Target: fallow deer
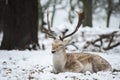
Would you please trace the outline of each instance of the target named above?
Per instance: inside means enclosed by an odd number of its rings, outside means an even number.
[[[52,44],[52,48],[53,60],[53,71],[54,73],[65,72],[84,72],[88,71],[92,72],[105,71],[111,71],[112,69],[112,68],[108,61],[105,60],[105,59],[98,55],[87,53],[66,53],[66,47],[67,43],[63,40],[66,38],[74,34],[78,29],[81,25],[84,18],[84,13],[82,12],[78,12],[78,17],[79,15],[78,22],[78,23],[74,31],[71,33],[65,36],[65,35],[61,37],[60,35],[59,39],[55,38],[57,37],[55,36],[51,33],[49,20],[48,19],[49,12],[46,13],[48,13],[47,16],[48,27],[48,31],[46,31],[47,34],[51,36],[51,37],[55,39]]]

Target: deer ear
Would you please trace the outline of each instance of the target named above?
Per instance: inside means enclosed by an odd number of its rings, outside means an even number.
[[[64,40],[63,41],[65,45],[66,46],[72,43],[73,42],[71,37],[70,39]]]
[[[64,40],[63,43],[66,47],[69,43],[69,40]]]

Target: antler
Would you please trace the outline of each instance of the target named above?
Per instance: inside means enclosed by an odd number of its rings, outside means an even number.
[[[85,12],[77,12],[78,16],[79,16],[78,23],[74,31],[71,33],[65,36],[63,36],[61,37],[60,35],[60,40],[63,40],[68,37],[72,35],[76,32],[77,32],[82,23],[83,19],[85,18],[84,13]]]
[[[46,34],[47,34],[51,37],[50,38],[56,39],[55,35],[54,35],[52,30],[51,32],[51,28],[49,20],[49,10],[47,10],[47,18],[48,30],[46,28],[44,29]]]

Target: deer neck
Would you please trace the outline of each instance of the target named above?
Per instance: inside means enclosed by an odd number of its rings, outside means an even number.
[[[61,71],[59,72],[64,71],[64,67],[67,59],[65,49],[64,51],[60,51],[55,54],[53,54],[53,64],[55,68],[56,69],[58,70],[56,71]]]

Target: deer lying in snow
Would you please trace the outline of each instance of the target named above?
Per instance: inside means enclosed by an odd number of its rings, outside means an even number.
[[[52,45],[53,61],[53,71],[54,73],[65,72],[84,72],[88,71],[92,72],[103,71],[111,71],[112,69],[110,64],[103,58],[99,56],[94,54],[84,53],[66,53],[66,50],[65,50],[67,43],[63,40],[66,38],[72,35],[77,31],[81,24],[83,19],[84,19],[84,13],[82,12],[80,13],[79,11],[78,16],[79,16],[78,23],[76,28],[72,33],[65,36],[63,36],[61,37],[60,35],[59,39],[56,39],[56,37],[51,33],[50,29],[50,25],[48,20],[47,19],[48,23],[48,28],[49,30],[45,32],[48,34],[53,38],[56,40],[53,41]]]
[[[65,72],[84,72],[89,71],[91,72],[104,71],[112,70],[111,65],[103,58],[99,56],[94,54],[84,53],[66,53],[65,48],[66,47],[63,41],[62,41],[58,39],[59,40],[55,40],[52,45],[53,60],[54,72],[54,73]]]

